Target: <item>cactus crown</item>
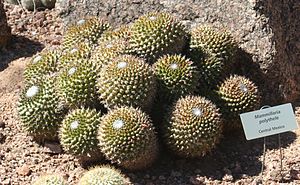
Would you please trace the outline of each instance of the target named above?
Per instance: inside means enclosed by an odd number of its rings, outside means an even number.
[[[164,95],[164,98],[173,99],[179,98],[181,96],[188,94],[192,94],[195,92],[199,78],[199,73],[196,68],[193,64],[193,62],[183,56],[179,55],[167,55],[162,57],[153,65],[154,71],[159,83],[159,89],[160,91],[159,95]]]
[[[70,113],[64,118],[62,126],[60,132],[60,139],[65,150],[70,153],[77,155],[87,155],[97,149],[98,142],[97,137],[98,128],[100,123],[100,113],[97,113],[96,110],[90,109],[76,109]]]
[[[208,152],[212,150],[219,141],[221,134],[223,129],[221,119],[221,115],[218,108],[210,101],[203,97],[195,96],[185,96],[187,97],[180,98],[174,105],[167,118],[166,124],[163,127],[165,135],[164,136],[166,142],[170,149],[180,156],[189,157],[199,157],[204,155]]]
[[[187,33],[185,27],[177,20],[169,14],[165,13],[152,12],[140,17],[134,22],[131,28],[130,46],[132,50],[132,52],[136,54],[140,57],[145,58],[148,62],[152,63],[161,56],[165,54],[180,53],[182,50],[186,42],[186,37]]]
[[[98,85],[100,97],[108,108],[112,108],[116,106],[123,106],[123,105],[146,108],[152,101],[154,96],[156,83],[154,74],[150,66],[141,59],[130,55],[124,55],[114,59],[110,64],[105,66],[101,71],[99,80],[97,85]]]

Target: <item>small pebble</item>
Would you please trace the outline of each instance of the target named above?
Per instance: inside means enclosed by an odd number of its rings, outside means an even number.
[[[11,183],[10,184],[10,179],[7,179],[3,181],[2,184],[5,185],[10,185]]]
[[[232,182],[234,180],[232,175],[225,174],[222,179],[223,181]]]
[[[55,154],[59,154],[62,153],[62,149],[60,144],[58,143],[52,143],[46,142],[44,146],[48,149],[49,149],[47,152]]]
[[[4,134],[0,133],[0,143],[4,143],[5,139],[6,138]]]
[[[5,128],[5,124],[4,121],[0,121],[0,128]]]
[[[17,171],[18,174],[24,176],[30,175],[31,171],[28,165],[24,164],[23,166],[18,168]]]
[[[300,170],[292,169],[290,171],[290,175],[292,179],[296,180],[300,180]]]

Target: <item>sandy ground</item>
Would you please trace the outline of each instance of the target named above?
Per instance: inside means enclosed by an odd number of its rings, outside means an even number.
[[[62,25],[55,10],[49,10],[34,13],[25,11],[18,7],[5,5],[14,36],[10,46],[0,52],[0,185],[19,184],[26,185],[30,184],[39,176],[46,173],[61,173],[71,185],[77,184],[79,178],[87,167],[83,168],[74,157],[63,152],[58,143],[46,143],[39,145],[23,132],[15,109],[19,94],[23,85],[23,72],[27,62],[32,56],[46,47],[51,47],[59,45],[62,33]],[[259,139],[251,141],[246,141],[243,136],[235,135],[230,136],[225,136],[222,141],[212,153],[200,159],[187,160],[177,158],[163,151],[159,159],[151,168],[137,172],[131,172],[123,171],[128,178],[135,184],[159,185],[210,184],[259,184],[261,164],[263,156],[262,150],[263,140]],[[280,151],[278,147],[277,136],[267,137],[267,151],[265,157],[265,169],[262,178],[264,184],[300,184],[300,130],[281,134],[282,149],[284,157],[282,161],[283,167],[280,178]],[[297,118],[300,118],[300,109],[294,102]]]

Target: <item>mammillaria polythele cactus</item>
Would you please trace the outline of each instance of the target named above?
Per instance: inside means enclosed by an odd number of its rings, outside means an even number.
[[[130,45],[132,52],[141,57],[145,59],[150,63],[154,62],[161,56],[167,54],[171,54],[180,53],[186,45],[187,39],[187,32],[185,26],[183,25],[171,15],[167,13],[152,12],[138,18],[132,25],[130,29],[131,33],[130,38]]]
[[[92,17],[80,20],[74,25],[68,28],[68,29],[64,36],[63,42],[62,44],[63,48],[73,48],[76,44],[80,43],[84,43],[91,47],[96,44],[98,39],[101,37],[102,33],[110,27],[108,23],[105,21],[96,17]]]
[[[109,29],[102,33],[104,34],[99,38],[99,42],[113,40],[120,40],[129,41],[131,33],[130,26],[126,25],[121,25],[121,26],[113,30]]]
[[[98,147],[98,142],[97,138],[98,128],[100,124],[100,114],[96,110],[79,108],[74,110],[67,115],[64,119],[61,127],[59,133],[60,141],[65,151],[71,154],[75,155],[84,162],[90,160],[96,160],[101,159],[103,155],[101,153]]]
[[[126,179],[124,175],[118,170],[113,167],[106,165],[104,166],[98,166],[91,169],[85,173],[84,174],[79,181],[79,185],[124,185],[129,184]]]
[[[111,108],[124,105],[129,106],[140,107],[145,110],[150,108],[154,98],[156,90],[156,81],[153,70],[151,68],[145,61],[139,58],[129,55],[122,55],[122,56],[115,58],[110,64],[105,66],[101,69],[100,76],[97,84],[98,88],[98,92],[103,103],[106,107]]]
[[[91,58],[91,59],[94,63],[99,69],[113,61],[114,59],[115,58],[123,54],[126,54],[127,52],[127,42],[121,39],[110,39],[112,40],[107,40],[100,42],[93,52]]]
[[[193,52],[194,49],[197,53],[197,50],[201,52],[207,53],[211,55],[215,55],[216,57],[221,59],[225,61],[223,62],[229,63],[235,53],[236,47],[236,43],[235,41],[229,32],[225,31],[218,31],[208,26],[198,26],[194,28],[193,28],[191,32],[191,36],[190,47]]]
[[[176,55],[166,55],[160,58],[155,62],[153,66],[155,74],[158,80],[158,95],[161,96],[161,99],[173,100],[185,95],[189,94],[193,94],[196,90],[199,79],[199,73],[197,70],[196,66],[194,66],[193,62],[183,56],[175,54]]]
[[[203,95],[211,90],[215,90],[218,86],[230,72],[230,69],[233,62],[233,58],[235,54],[237,46],[235,41],[229,32],[225,31],[218,31],[208,26],[198,26],[193,28],[191,32],[190,51],[189,55],[198,67],[201,74],[199,88],[200,86],[200,93]]]
[[[163,125],[161,126],[164,140],[169,149],[179,156],[186,157],[200,157],[211,151],[216,145],[219,141],[221,136],[222,130],[222,124],[221,115],[218,109],[212,102],[208,100],[203,97],[197,96],[187,96],[178,100],[173,106]]]
[[[65,66],[65,68],[61,70],[61,73],[58,78],[59,90],[60,94],[66,105],[70,107],[91,106],[97,104],[97,100],[98,98],[96,86],[98,75],[98,71],[96,66],[89,60],[78,60],[71,64]]]
[[[36,83],[42,80],[44,80],[45,77],[55,75],[58,70],[58,63],[59,55],[57,51],[47,51],[49,52],[42,53],[37,55],[32,58],[30,62],[26,67],[24,73],[25,84],[26,83]]]
[[[115,109],[111,111],[106,115],[102,117],[98,135],[100,149],[107,158],[108,159],[122,167],[132,170],[142,169],[147,167],[153,163],[157,156],[158,152],[158,144],[155,131],[149,116],[144,113],[140,109],[131,107],[121,107]]]
[[[261,97],[257,87],[254,83],[245,77],[236,75],[233,75],[226,79],[219,87],[217,92],[219,96],[220,102],[220,108],[227,120],[224,129],[237,128],[241,128],[241,124],[239,120],[239,114],[257,109],[260,104]]]
[[[58,128],[63,118],[65,111],[55,85],[55,81],[51,78],[47,78],[45,81],[35,84],[31,85],[27,85],[21,94],[19,99],[17,108],[22,125],[24,129],[28,134],[34,136],[38,140],[56,140]]]
[[[60,56],[58,60],[58,68],[59,70],[65,67],[66,65],[74,63],[78,60],[81,60],[86,59],[86,60],[90,59],[92,48],[86,44],[82,43],[79,43],[74,46],[66,49],[61,48],[61,51]]]

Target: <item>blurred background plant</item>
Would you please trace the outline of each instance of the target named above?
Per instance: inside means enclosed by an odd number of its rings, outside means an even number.
[[[4,0],[7,2],[11,4],[18,5],[22,6],[23,8],[31,11],[40,10],[47,9],[45,8],[51,9],[55,7],[56,0]]]

